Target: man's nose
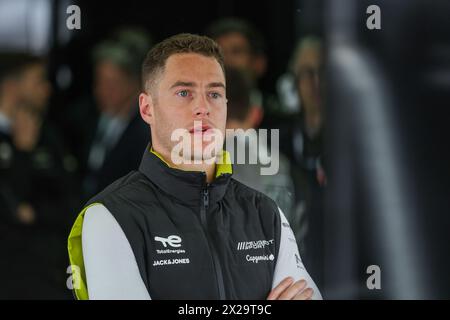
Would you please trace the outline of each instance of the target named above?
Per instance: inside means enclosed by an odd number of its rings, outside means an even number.
[[[201,95],[202,96],[197,97],[194,105],[194,109],[193,112],[195,117],[199,117],[209,116],[210,111],[210,107],[208,102],[205,96]]]

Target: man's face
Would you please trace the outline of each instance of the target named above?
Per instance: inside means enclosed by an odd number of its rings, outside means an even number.
[[[217,38],[216,41],[222,49],[224,56],[224,61],[226,65],[235,68],[239,69],[252,70],[252,58],[251,49],[249,44],[246,38],[242,34],[235,32],[225,34]]]
[[[194,150],[194,138],[202,140],[200,147],[202,152],[211,143],[216,143],[222,148],[223,141],[212,140],[207,142],[204,137],[211,137],[214,129],[219,130],[223,136],[225,128],[227,108],[226,103],[225,80],[223,70],[215,58],[193,53],[173,54],[168,58],[163,72],[158,78],[150,95],[152,103],[152,117],[145,119],[151,126],[152,134],[152,142],[155,149],[169,155],[178,141],[171,141],[171,135],[177,129],[187,129],[191,139],[191,150],[198,154],[198,150]],[[201,121],[202,127],[198,126],[194,127],[194,122]]]
[[[311,111],[320,111],[321,105],[321,94],[320,90],[321,85],[322,55],[318,48],[310,47],[303,50],[299,57],[298,70],[298,91],[302,102],[302,106],[305,108],[306,112]]]
[[[20,86],[21,98],[23,102],[32,106],[38,110],[41,111],[46,108],[48,101],[49,96],[51,92],[51,88],[50,84],[47,79],[44,65],[40,64],[36,64],[27,68],[23,73],[20,79]]]
[[[95,67],[94,92],[98,106],[101,112],[106,112],[113,115],[119,113],[123,109],[128,109],[131,97],[135,97],[136,91],[137,89],[132,78],[124,71],[119,67],[108,61],[100,61]]]

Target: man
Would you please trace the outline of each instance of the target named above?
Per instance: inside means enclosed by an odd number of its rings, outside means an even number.
[[[157,45],[149,52],[143,65],[143,81],[146,90],[139,97],[140,114],[152,131],[152,146],[145,150],[139,169],[118,180],[88,202],[75,222],[68,240],[69,254],[74,274],[75,293],[78,299],[299,299],[321,298],[320,294],[302,264],[292,232],[283,215],[271,199],[231,178],[231,166],[228,161],[215,161],[223,153],[207,152],[213,143],[222,144],[220,136],[214,142],[210,139],[214,131],[224,133],[227,113],[225,79],[222,56],[218,45],[210,38],[188,34],[180,34],[165,40]],[[183,161],[175,165],[174,151],[178,144],[171,138],[179,129],[195,140],[179,154]],[[194,142],[200,138],[200,144]]]
[[[0,54],[0,111],[8,120],[8,126],[3,126],[3,133],[0,137],[0,235],[1,248],[5,258],[2,262],[2,274],[7,275],[0,290],[0,297],[15,299],[31,299],[44,296],[50,298],[60,298],[67,297],[67,292],[61,288],[65,281],[61,268],[64,264],[64,247],[60,243],[65,236],[63,230],[67,228],[69,223],[68,215],[71,199],[68,188],[70,184],[64,165],[62,148],[57,135],[45,120],[45,114],[52,87],[47,79],[45,59],[22,52]]]
[[[293,174],[296,184],[296,194],[300,195],[293,218],[290,222],[299,244],[306,265],[311,268],[311,272],[320,288],[323,282],[323,215],[324,189],[326,185],[326,176],[324,168],[323,142],[324,132],[324,114],[322,97],[323,85],[322,71],[323,67],[323,45],[320,38],[313,36],[306,36],[299,41],[290,62],[290,69],[295,78],[295,86],[300,102],[300,112],[298,117],[292,117],[296,120],[293,126],[292,138],[293,162],[296,167]]]
[[[265,73],[267,65],[267,59],[265,53],[265,45],[263,37],[253,26],[244,20],[236,18],[224,18],[213,23],[208,27],[207,34],[217,42],[221,48],[224,55],[224,62],[227,67],[231,67],[246,70],[250,72],[251,80],[254,83],[262,77]]]
[[[137,106],[137,98],[141,90],[140,68],[145,55],[150,47],[149,35],[139,29],[131,28],[121,28],[110,37],[95,47],[93,51],[94,74],[93,101],[84,98],[78,102],[69,110],[70,114],[67,132],[72,135],[69,139],[75,152],[80,160],[81,166],[80,170],[83,177],[81,198],[85,201],[103,189],[112,182],[138,166],[143,150],[148,142],[147,127],[140,118]]]
[[[254,127],[270,129],[275,128],[279,128],[281,150],[287,149],[285,145],[290,137],[288,132],[285,127],[286,122],[290,119],[291,115],[286,112],[284,105],[280,104],[279,100],[276,95],[272,93],[268,87],[264,89],[261,86],[267,70],[268,62],[265,39],[259,30],[248,21],[238,18],[231,17],[221,19],[214,22],[207,28],[207,35],[216,41],[222,49],[224,56],[224,61],[226,66],[243,70],[247,73],[252,86],[251,94],[252,116],[255,122]]]
[[[32,223],[35,218],[35,209],[30,203],[31,189],[31,171],[35,172],[32,154],[38,144],[40,136],[40,120],[36,120],[36,116],[45,106],[50,93],[50,86],[45,76],[45,67],[43,59],[21,52],[12,52],[0,54],[0,172],[2,180],[0,190],[0,201],[5,202],[1,210],[14,221],[24,223]]]
[[[265,111],[271,111],[278,108],[278,103],[275,97],[268,94],[260,90],[259,85],[260,80],[264,77],[267,69],[267,57],[265,53],[265,42],[261,33],[253,25],[246,21],[238,18],[231,17],[221,19],[214,22],[208,27],[206,32],[208,36],[215,40],[221,48],[224,56],[224,62],[227,67],[241,69],[247,73],[252,86],[251,97],[251,103],[254,107],[259,106],[259,109],[254,109],[254,115],[259,127]]]
[[[227,89],[227,129],[231,129],[229,138],[227,142],[234,138],[233,145],[227,145],[226,150],[238,157],[236,150],[245,150],[245,155],[248,155],[249,159],[256,159],[258,163],[246,163],[242,164],[238,163],[237,159],[233,159],[233,178],[246,185],[267,195],[274,200],[286,216],[289,222],[291,217],[295,201],[294,192],[294,184],[292,180],[289,160],[282,154],[278,152],[272,155],[268,153],[268,148],[264,144],[249,140],[253,129],[257,129],[258,111],[259,107],[252,105],[250,100],[251,86],[246,75],[241,69],[226,67]],[[267,175],[262,174],[261,170],[271,157],[273,161],[278,160],[277,171],[275,174]]]

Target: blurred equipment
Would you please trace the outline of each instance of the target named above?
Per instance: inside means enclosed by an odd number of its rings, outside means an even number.
[[[449,250],[450,211],[449,194],[450,160],[447,135],[448,119],[448,102],[450,98],[450,3],[446,1],[376,1],[381,10],[381,30],[369,30],[366,26],[366,8],[373,2],[365,1],[326,1],[326,31],[328,52],[327,141],[329,160],[327,199],[325,222],[325,282],[324,295],[328,298],[347,299],[366,298],[413,299],[450,297]],[[367,268],[372,265],[380,266],[381,288],[370,290],[367,285]]]

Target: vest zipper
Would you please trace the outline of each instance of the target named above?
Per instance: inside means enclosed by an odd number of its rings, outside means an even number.
[[[222,269],[214,244],[210,235],[208,226],[207,221],[206,214],[209,204],[209,194],[208,185],[206,185],[202,192],[201,218],[201,221],[203,225],[206,236],[208,240],[213,259],[213,263],[215,271],[217,282],[219,293],[219,300],[225,300],[225,293],[223,276]]]

